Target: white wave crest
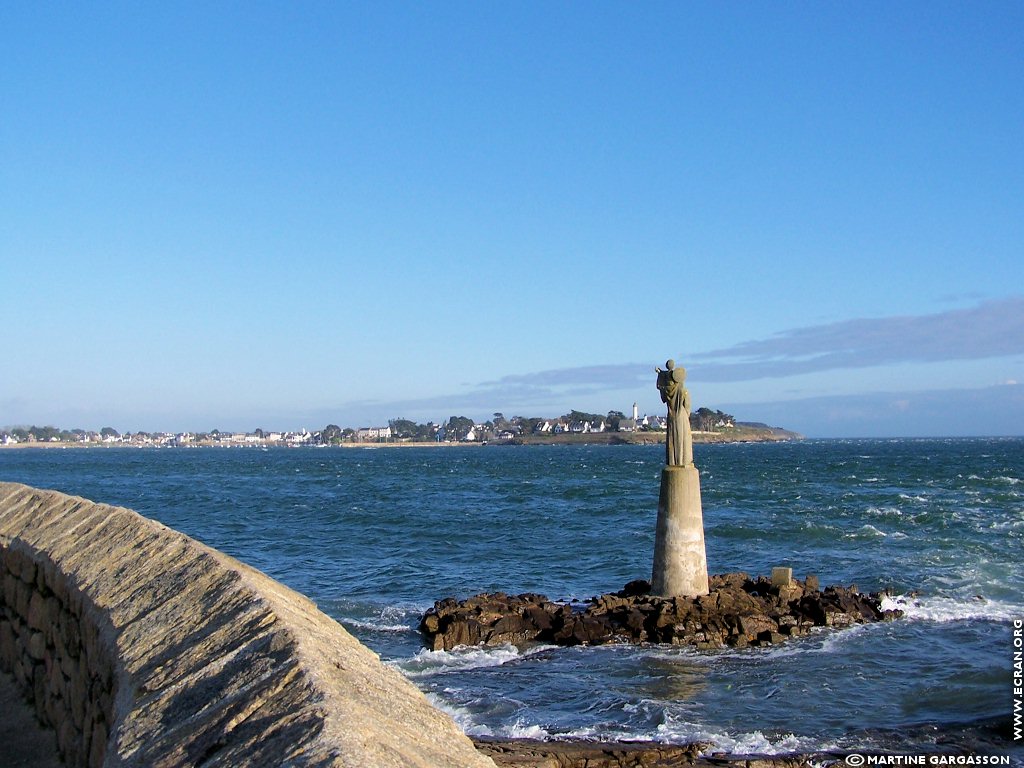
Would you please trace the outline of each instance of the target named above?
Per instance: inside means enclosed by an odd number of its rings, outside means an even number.
[[[382,606],[374,614],[366,610],[367,606],[356,603],[351,604],[339,603],[334,611],[328,611],[344,625],[362,630],[390,633],[406,633],[416,631],[416,625],[425,609],[421,606],[406,603]]]
[[[886,506],[882,507],[874,506],[869,506],[865,511],[866,514],[874,517],[899,517],[903,516],[903,511],[894,506]]]
[[[429,702],[437,709],[450,716],[465,734],[477,736],[493,736],[491,729],[475,722],[472,715],[468,709],[451,703],[436,693],[426,691],[425,695]]]
[[[705,751],[705,755],[721,752],[736,755],[769,755],[821,751],[838,748],[832,743],[823,743],[817,739],[786,734],[768,738],[760,730],[748,733],[730,734],[723,730],[687,722],[664,722],[650,732],[644,733],[614,729],[585,727],[564,732],[552,733],[540,725],[528,723],[521,718],[510,724],[492,727],[474,722],[466,710],[453,706],[436,696],[428,695],[428,699],[436,706],[449,714],[468,735],[482,737],[534,739],[544,741],[573,740],[620,741],[679,744],[683,743],[704,742],[710,745]]]
[[[817,520],[805,519],[801,523],[801,528],[810,531],[836,531],[835,527]]]
[[[393,624],[383,623],[379,621],[367,621],[347,618],[342,620],[343,624],[362,629],[375,632],[402,633],[415,631],[414,628],[406,624]]]
[[[722,752],[734,755],[769,755],[820,751],[834,748],[816,739],[798,736],[792,733],[769,737],[761,731],[731,734],[721,729],[686,722],[674,723],[669,719],[657,727],[657,740],[671,743],[692,742],[707,742],[712,745],[703,753],[707,755]]]
[[[980,597],[966,599],[940,596],[915,597],[904,595],[883,597],[881,603],[882,610],[902,609],[906,619],[939,622],[982,620],[1010,621],[1024,614],[1024,606],[1011,604],[997,600],[990,600]]]
[[[448,672],[457,672],[481,668],[495,667],[554,648],[554,646],[537,646],[524,652],[509,644],[491,647],[477,646],[471,647],[461,646],[449,651],[434,651],[427,649],[422,649],[410,658],[390,662],[409,678],[427,677]]]
[[[813,737],[802,737],[791,733],[767,736],[760,730],[744,733],[729,733],[722,729],[675,718],[667,712],[665,720],[652,731],[641,732],[606,727],[584,727],[572,730],[552,732],[541,725],[529,722],[520,717],[508,724],[492,726],[476,722],[468,708],[453,704],[436,693],[426,693],[427,698],[434,706],[448,714],[465,733],[471,736],[501,738],[520,738],[548,741],[588,739],[600,741],[613,741],[626,740],[634,742],[667,743],[683,743],[704,742],[710,745],[702,754],[709,755],[720,752],[735,755],[769,755],[828,751],[842,748],[838,742],[825,742]]]
[[[521,719],[517,719],[516,722],[506,726],[499,727],[494,735],[506,738],[543,740],[546,741],[552,739],[552,734],[540,725],[524,723]]]
[[[898,539],[907,538],[907,534],[897,531],[888,533],[870,524],[866,524],[856,531],[845,535],[844,538],[850,539],[865,538],[889,538]]]
[[[540,725],[526,722],[521,718],[517,718],[513,723],[493,727],[476,721],[468,708],[453,704],[436,693],[426,693],[426,697],[433,706],[449,715],[464,733],[471,736],[482,737],[530,739],[547,741],[552,739],[552,734]]]

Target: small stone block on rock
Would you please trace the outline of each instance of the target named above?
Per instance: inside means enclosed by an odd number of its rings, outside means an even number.
[[[788,567],[774,567],[772,570],[771,581],[773,587],[789,587],[792,581],[792,568]]]

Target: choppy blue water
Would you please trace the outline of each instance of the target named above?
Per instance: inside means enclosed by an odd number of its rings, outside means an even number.
[[[426,652],[415,629],[419,616],[435,599],[492,590],[543,592],[553,598],[582,597],[618,589],[631,578],[649,578],[662,450],[655,446],[547,446],[468,449],[156,449],[0,451],[0,477],[130,507],[253,565],[312,598],[452,714],[468,732],[480,735],[551,737],[581,736],[676,741],[711,740],[717,749],[739,752],[821,749],[915,749],[950,743],[1010,747],[1012,621],[1024,617],[1024,440],[1020,439],[811,441],[783,444],[697,445],[695,459],[701,471],[709,571],[766,574],[773,565],[792,565],[796,575],[817,574],[823,583],[857,583],[863,591],[890,590],[909,616],[901,622],[826,632],[770,649],[708,652],[662,647],[491,649]]]

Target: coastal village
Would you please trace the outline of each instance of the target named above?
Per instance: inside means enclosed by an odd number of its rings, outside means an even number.
[[[498,411],[492,418],[481,422],[456,415],[441,423],[428,422],[423,424],[400,418],[392,419],[386,425],[351,428],[330,424],[320,430],[270,431],[256,429],[250,432],[221,431],[217,429],[206,432],[121,432],[109,426],[97,431],[77,429],[66,430],[51,426],[10,427],[0,430],[0,446],[39,445],[169,447],[219,446],[224,447],[289,447],[376,444],[471,444],[537,442],[619,436],[625,441],[632,435],[639,434],[658,439],[665,429],[665,417],[658,415],[640,415],[634,402],[631,417],[615,410],[603,415],[574,411],[556,418],[538,418],[515,416],[507,419]],[[737,423],[734,416],[702,407],[690,415],[691,427],[695,435],[723,435],[752,428],[771,429],[765,425]]]

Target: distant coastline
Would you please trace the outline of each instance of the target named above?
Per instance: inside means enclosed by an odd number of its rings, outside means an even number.
[[[587,444],[632,445],[663,444],[666,438],[665,431],[645,431],[625,433],[617,432],[606,433],[546,435],[528,435],[513,441],[517,444]],[[736,427],[712,432],[692,431],[692,439],[695,444],[754,442],[782,442],[805,439],[803,435],[785,429],[760,425],[737,425]]]
[[[415,441],[390,438],[386,440],[299,446],[313,448],[370,449],[385,448],[459,448],[530,445],[653,445],[665,443],[664,431],[644,431],[640,432],[569,433],[520,436],[512,440],[484,441]],[[0,443],[0,449],[123,449],[153,447],[192,448],[202,447],[266,449],[295,447],[269,441],[238,443],[227,443],[215,441],[199,441],[186,444],[157,446],[126,442],[88,442],[35,441],[4,444]],[[698,444],[759,442],[783,442],[804,439],[804,435],[780,428],[757,424],[739,424],[735,427],[714,432],[693,431],[693,443]]]
[[[320,430],[268,431],[259,428],[250,432],[211,430],[207,432],[121,432],[107,425],[98,432],[36,425],[0,427],[0,447],[35,447],[39,448],[104,446],[153,447],[321,447],[341,445],[357,447],[374,446],[399,446],[563,444],[648,444],[664,442],[669,420],[665,416],[645,414],[641,419],[635,402],[631,419],[615,409],[603,415],[574,410],[555,418],[513,416],[507,420],[501,412],[495,412],[493,420],[479,422],[463,416],[452,416],[445,422],[420,424],[405,418],[390,419],[386,425],[355,428],[329,424]],[[695,442],[758,442],[802,439],[800,434],[761,423],[737,421],[731,414],[702,407],[688,415]]]

